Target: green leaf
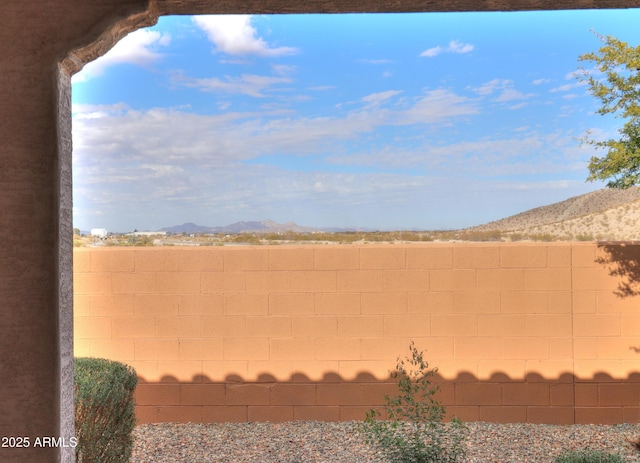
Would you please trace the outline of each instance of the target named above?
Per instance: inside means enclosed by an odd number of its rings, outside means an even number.
[[[601,106],[596,112],[602,115],[611,114],[626,121],[618,131],[619,137],[606,140],[595,140],[588,132],[581,141],[605,152],[605,156],[592,158],[589,164],[589,173],[587,181],[608,180],[607,186],[614,188],[627,188],[640,184],[640,45],[633,47],[615,37],[596,35],[605,44],[595,53],[587,53],[580,56],[578,60],[592,63],[595,70],[588,71],[583,68],[583,72],[576,77],[587,84],[590,94],[600,101]]]

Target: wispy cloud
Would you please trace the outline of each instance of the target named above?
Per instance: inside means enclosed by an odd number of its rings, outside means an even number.
[[[582,81],[578,82],[574,82],[555,87],[549,90],[550,93],[565,92],[567,92],[579,87],[581,87],[587,85],[587,83]]]
[[[465,54],[470,52],[474,50],[474,45],[470,44],[466,44],[456,40],[452,40],[447,47],[438,46],[428,49],[424,51],[419,55],[422,57],[435,57],[443,53],[448,53]]]
[[[360,100],[363,102],[369,107],[373,107],[378,106],[383,102],[388,100],[393,97],[403,92],[402,91],[396,90],[390,90],[388,91],[380,92],[371,94],[364,97]]]
[[[271,64],[271,68],[275,74],[282,75],[282,76],[287,75],[293,74],[297,69],[297,66],[293,65]]]
[[[226,94],[242,94],[258,98],[265,98],[265,92],[277,85],[291,83],[291,79],[286,77],[266,76],[251,74],[243,74],[239,76],[224,76],[224,78],[210,77],[212,78],[194,78],[181,75],[177,75],[173,77],[173,83],[177,85],[194,88],[207,92],[218,92]]]
[[[292,47],[272,47],[261,37],[251,23],[252,15],[207,15],[203,16],[193,16],[193,22],[205,32],[208,38],[215,46],[217,51],[231,55],[253,55],[271,57],[297,54],[299,49]]]
[[[522,100],[530,98],[536,94],[530,93],[524,93],[513,88],[505,88],[497,98],[496,101],[500,102],[504,102],[518,100]]]
[[[536,95],[533,93],[525,93],[520,91],[515,88],[515,84],[512,80],[506,79],[494,79],[485,83],[478,87],[472,88],[470,89],[479,95],[484,96],[495,95],[495,102],[505,102],[523,100],[531,98]],[[512,109],[518,109],[518,107],[512,107]]]
[[[391,146],[378,147],[374,150],[346,155],[333,155],[327,158],[327,162],[340,165],[376,167],[381,170],[407,170],[417,173],[432,172],[437,171],[440,175],[467,178],[474,177],[478,178],[485,177],[493,178],[521,174],[554,174],[584,168],[583,161],[589,156],[586,151],[577,147],[571,137],[558,134],[543,136],[531,133],[523,133],[509,138],[500,138],[465,141],[438,146],[433,146],[428,142],[411,150],[403,149]]]
[[[532,84],[535,85],[541,85],[546,84],[551,82],[551,80],[546,78],[539,78],[541,79],[536,79],[532,81]]]
[[[479,111],[476,102],[466,97],[458,95],[446,89],[437,89],[435,90],[426,91],[424,95],[417,98],[413,103],[411,107],[397,114],[397,123],[401,125],[412,124],[435,124],[448,121],[454,117],[477,114]]]
[[[565,80],[571,82],[563,85],[557,86],[549,90],[550,93],[565,92],[571,91],[576,88],[586,86],[588,83],[584,80],[579,80],[579,78],[588,75],[594,75],[601,74],[599,70],[595,69],[587,71],[588,70],[579,69],[569,73],[565,76]]]
[[[393,60],[385,59],[361,59],[357,62],[360,62],[366,64],[380,65],[393,63],[394,61]]]
[[[158,50],[169,45],[171,41],[171,36],[167,33],[160,33],[160,32],[141,29],[131,33],[118,42],[109,52],[94,61],[89,63],[78,73],[73,78],[74,83],[86,81],[104,74],[105,70],[109,67],[118,64],[126,63],[141,66],[148,66],[160,60],[164,56]]]

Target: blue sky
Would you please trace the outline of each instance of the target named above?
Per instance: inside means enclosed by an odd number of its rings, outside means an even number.
[[[594,114],[598,104],[576,77],[579,54],[597,50],[601,44],[593,32],[617,37],[634,45],[639,42],[640,9],[544,12],[162,17],[154,27],[131,33],[106,54],[73,76],[74,226],[85,230],[98,227],[112,231],[153,230],[186,222],[212,226],[247,220],[268,219],[310,226],[354,226],[378,229],[450,229],[476,225],[601,188],[602,184],[585,182],[592,147],[580,146],[578,139],[589,129],[595,137],[612,137],[622,122]]]

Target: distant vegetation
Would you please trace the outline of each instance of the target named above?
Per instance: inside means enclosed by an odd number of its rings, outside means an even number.
[[[464,241],[473,242],[554,241],[594,241],[598,238],[588,234],[572,235],[555,235],[548,233],[521,233],[493,230],[470,230],[430,231],[342,232],[301,233],[295,232],[269,233],[265,234],[255,233],[223,234],[214,235],[206,234],[184,234],[148,236],[133,236],[118,234],[110,235],[106,240],[97,240],[89,236],[74,235],[74,247],[88,246],[213,246],[236,245],[272,245],[295,244],[340,244],[446,242]]]

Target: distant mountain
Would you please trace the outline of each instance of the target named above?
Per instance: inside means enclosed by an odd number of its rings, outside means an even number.
[[[190,222],[191,223],[187,223],[170,227],[166,227],[159,230],[160,231],[174,234],[183,233],[193,234],[204,233],[211,233],[212,227],[200,226]]]
[[[613,189],[605,188],[549,205],[536,208],[502,219],[466,229],[476,231],[491,231],[512,232],[534,234],[546,234],[569,239],[573,237],[588,237],[599,240],[640,240],[640,189],[634,187],[626,190]]]
[[[250,233],[274,233],[290,231],[298,233],[308,233],[322,231],[320,228],[307,227],[298,225],[292,222],[288,222],[283,224],[270,220],[265,220],[261,221],[242,221],[224,226],[220,226],[210,227],[197,225],[193,223],[189,223],[163,228],[159,230],[170,233],[186,233],[190,234],[194,233],[211,234],[225,233],[229,234]]]

